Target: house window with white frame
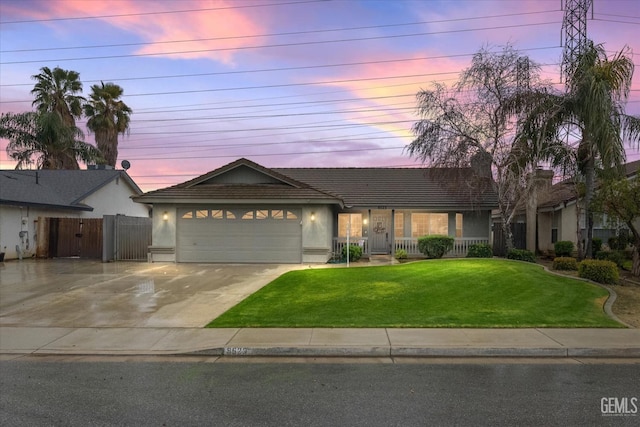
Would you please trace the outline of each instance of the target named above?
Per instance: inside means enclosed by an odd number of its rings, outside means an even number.
[[[436,235],[448,235],[448,213],[412,213],[411,215],[412,237],[416,238],[421,236],[438,234]]]
[[[350,227],[349,237],[362,237],[362,214],[358,213],[353,214],[338,214],[338,237],[347,237],[347,231]]]
[[[402,212],[396,212],[394,216],[394,229],[395,237],[401,238],[404,237],[404,213]]]

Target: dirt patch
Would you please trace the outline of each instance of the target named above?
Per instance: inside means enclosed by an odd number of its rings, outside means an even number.
[[[617,294],[617,298],[613,305],[612,309],[613,313],[626,323],[636,328],[640,328],[640,278],[634,277],[628,271],[620,270],[620,282],[618,285],[610,286]],[[552,260],[540,259],[538,263],[545,266],[551,271],[573,277],[578,277],[577,272],[571,271],[557,271],[552,269]]]

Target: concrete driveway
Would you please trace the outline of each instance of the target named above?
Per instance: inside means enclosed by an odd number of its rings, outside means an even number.
[[[102,263],[97,261],[68,259],[50,260],[25,260],[0,263],[0,326],[87,327],[201,327],[252,293],[287,271],[306,268],[302,265],[229,265],[207,264],[139,263],[130,262]]]

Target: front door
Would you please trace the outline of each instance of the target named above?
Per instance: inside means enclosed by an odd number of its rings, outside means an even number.
[[[384,211],[378,212],[373,211],[371,215],[371,225],[370,229],[371,243],[371,250],[372,254],[386,254],[390,253],[390,217],[389,213]]]

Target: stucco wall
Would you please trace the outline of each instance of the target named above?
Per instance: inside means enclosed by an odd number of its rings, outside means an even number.
[[[538,224],[538,246],[539,250],[544,251],[553,250],[554,246],[552,242],[552,231],[554,212],[542,212],[544,213],[539,213],[537,218]]]
[[[81,211],[0,205],[0,251],[5,252],[5,259],[15,259],[19,257],[16,245],[20,247],[24,259],[35,255],[38,241],[37,222],[39,217],[64,218],[101,218],[105,215],[114,215],[118,214],[132,216],[149,217],[149,206],[133,202],[129,197],[136,193],[125,181],[117,179],[109,183],[85,199],[80,202],[92,207],[94,211]],[[24,232],[20,237],[20,232]]]
[[[176,256],[175,252],[176,242],[176,235],[177,213],[176,207],[172,205],[154,204],[152,223],[152,246],[157,247],[170,247],[174,248],[174,254],[153,254],[153,261],[166,262],[176,262]],[[166,221],[164,218],[165,211],[167,216]]]
[[[558,223],[558,241],[571,241],[575,243],[577,242],[577,229],[576,206],[575,204],[572,204],[559,211],[557,211],[560,216]]]
[[[325,263],[329,258],[332,250],[333,222],[333,214],[331,209],[327,206],[317,206],[313,207],[306,207],[302,209],[302,263]],[[314,218],[312,220],[312,213]]]
[[[468,212],[463,212],[463,237],[481,238],[485,238],[489,239],[491,234],[491,211],[472,211]]]
[[[122,215],[142,217],[149,217],[149,209],[148,205],[134,202],[129,198],[135,194],[131,187],[123,179],[117,178],[86,198],[81,202],[95,208],[90,212],[82,212],[81,217],[92,218],[100,218],[104,215]]]

